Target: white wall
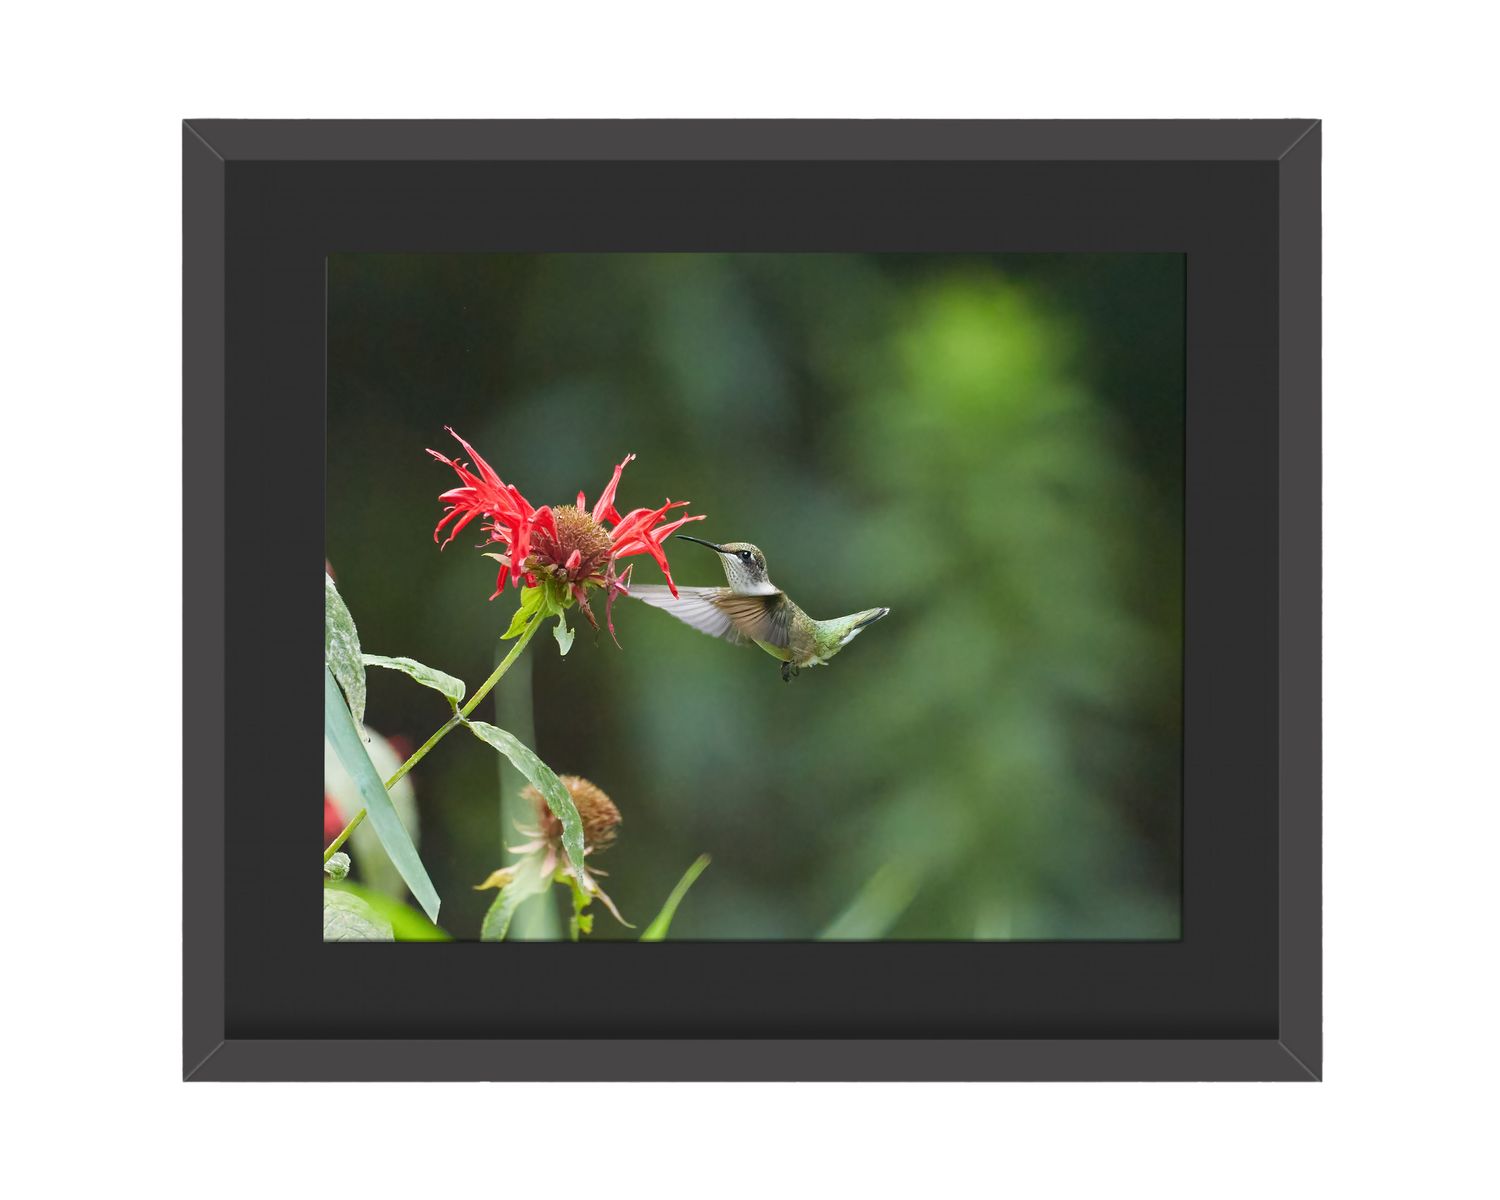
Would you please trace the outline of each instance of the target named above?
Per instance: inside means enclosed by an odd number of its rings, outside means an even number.
[[[4,1079],[23,1099],[7,1121],[8,1163],[52,1187],[139,1186],[163,1193],[492,1196],[557,1194],[950,1194],[956,1186],[996,1195],[1299,1196],[1367,1188],[1442,1196],[1471,1194],[1494,1171],[1480,1144],[1492,1138],[1495,997],[1496,741],[1496,233],[1492,130],[1477,112],[1492,83],[1492,39],[1479,37],[1475,6],[1121,4],[989,6],[951,4],[534,4],[512,17],[499,4],[264,3],[29,6],[7,15],[5,97],[4,394],[9,435],[1,483],[14,600],[3,723],[11,745],[3,798],[10,1023]],[[179,122],[183,116],[1316,116],[1324,118],[1326,263],[1327,1082],[1318,1086],[507,1087],[183,1087],[178,1081]],[[160,923],[115,919],[120,896]],[[82,766],[63,778],[50,770],[59,749]]]

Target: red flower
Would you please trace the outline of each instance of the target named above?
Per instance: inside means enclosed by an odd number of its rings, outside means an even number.
[[[615,596],[627,590],[629,570],[617,575],[617,560],[646,553],[658,564],[675,596],[677,590],[661,543],[684,524],[704,518],[684,515],[663,524],[669,512],[690,502],[667,502],[657,509],[637,508],[622,516],[614,504],[623,469],[636,457],[631,453],[620,463],[590,511],[581,490],[574,505],[533,507],[514,485],[506,484],[486,461],[457,433],[448,428],[472,461],[472,467],[428,448],[429,455],[455,470],[462,484],[438,497],[449,505],[434,531],[434,541],[451,524],[444,546],[474,519],[484,517],[489,541],[504,546],[496,589],[491,600],[503,592],[508,578],[515,585],[537,586],[539,576],[547,575],[566,585],[595,629],[597,624],[587,602],[586,587],[605,587],[607,623],[613,637],[611,610]]]

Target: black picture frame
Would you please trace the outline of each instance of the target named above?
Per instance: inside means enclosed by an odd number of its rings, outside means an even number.
[[[1320,662],[1320,124],[1315,121],[247,121],[184,122],[184,1077],[191,1079],[1318,1079],[1321,1071]],[[1174,943],[665,943],[656,947],[441,944],[323,947],[312,920],[300,764],[316,771],[322,541],[324,260],[331,251],[574,250],[932,250],[1169,251],[1187,254],[1184,936]],[[545,1006],[502,1000],[507,972],[553,982]],[[275,744],[283,777],[267,788],[264,747]]]

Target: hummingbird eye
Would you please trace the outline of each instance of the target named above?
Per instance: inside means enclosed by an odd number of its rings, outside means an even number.
[[[743,562],[749,563],[751,560],[751,553],[747,550],[742,550],[737,553]]]

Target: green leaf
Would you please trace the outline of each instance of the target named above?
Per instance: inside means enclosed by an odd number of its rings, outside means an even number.
[[[553,814],[562,823],[562,842],[571,864],[580,877],[586,877],[582,823],[575,805],[566,788],[552,771],[536,754],[508,732],[486,722],[468,722],[468,727],[475,735],[503,754],[542,795]]]
[[[565,656],[572,646],[574,639],[574,633],[567,625],[565,613],[559,613],[554,633],[560,649],[560,655]]]
[[[324,888],[323,933],[324,941],[393,941],[394,937],[390,923],[384,920],[361,898],[345,890],[330,886]]]
[[[366,701],[366,684],[357,631],[352,616],[340,595],[332,578],[325,573],[325,663],[347,699],[356,727],[363,726]]]
[[[324,872],[334,881],[343,880],[349,873],[351,861],[347,853],[338,850],[323,865]]]
[[[339,890],[359,899],[372,911],[377,919],[389,925],[396,941],[451,941],[451,936],[413,908],[377,890],[345,880],[341,882],[325,884],[325,891]]]
[[[357,864],[362,885],[404,899],[405,882],[381,843],[379,835],[368,820],[362,820],[342,848]],[[366,807],[357,783],[346,769],[332,743],[324,739],[324,789],[343,819],[347,820]],[[421,850],[421,818],[417,805],[412,777],[408,774],[386,790],[398,816],[414,844]],[[400,753],[382,736],[367,725],[360,730],[365,750],[380,780],[389,780],[396,772],[408,755]]]
[[[900,862],[889,862],[880,867],[871,877],[849,905],[819,936],[823,940],[876,940],[885,936],[910,905],[919,890],[920,879],[909,866]]]
[[[687,892],[710,863],[710,855],[704,854],[693,862],[670,893],[661,910],[644,931],[639,940],[643,942],[661,941],[665,939],[678,906]]]
[[[540,861],[532,855],[516,864],[514,876],[498,893],[486,914],[481,927],[481,941],[500,941],[506,938],[512,919],[523,902],[546,891],[551,881],[540,874]]]
[[[402,671],[418,683],[442,693],[455,707],[463,701],[467,689],[463,681],[407,657],[388,657],[379,655],[363,654],[362,661],[365,666],[373,666]]]
[[[373,827],[390,859],[429,919],[436,920],[440,901],[417,852],[393,805],[357,731],[330,669],[325,674],[324,733],[343,766],[355,783],[361,800],[368,814],[366,823]]]
[[[545,605],[547,589],[541,586],[522,589],[521,601],[508,629],[502,636],[502,640],[508,640],[520,636],[533,619]]]

